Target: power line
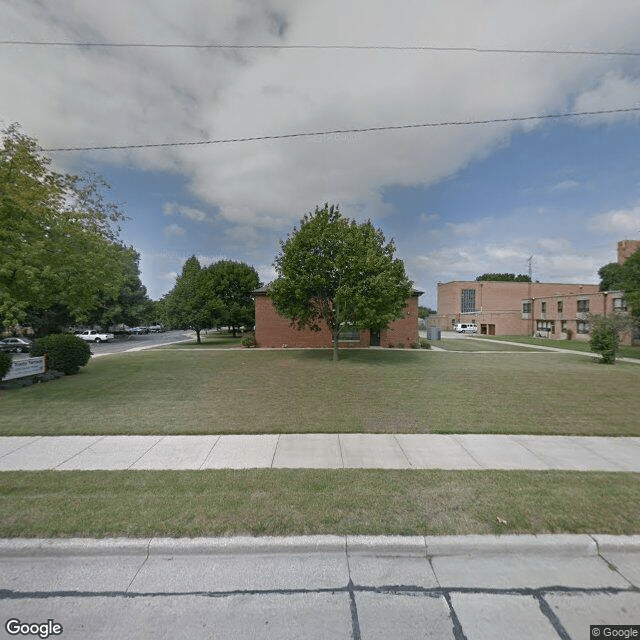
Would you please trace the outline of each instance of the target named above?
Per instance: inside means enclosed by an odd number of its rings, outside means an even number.
[[[446,126],[468,126],[565,118],[636,112],[640,112],[640,106],[633,107],[603,110],[502,118],[466,121],[451,121],[395,125],[363,128],[341,129],[273,135],[269,135],[235,138],[181,142],[112,145],[103,146],[67,147],[42,148],[42,152],[73,152],[107,150],[143,149],[188,146],[196,146],[285,139],[307,137],[314,137],[354,133],[362,133]]]
[[[240,49],[307,50],[368,50],[391,51],[416,51],[517,54],[602,56],[625,56],[640,57],[639,51],[612,50],[566,49],[525,49],[419,45],[367,45],[339,44],[335,45],[319,44],[245,44],[211,43],[194,44],[178,43],[116,43],[12,40],[1,40],[0,45],[11,46],[69,47],[118,48],[162,48],[185,49],[229,49],[233,50]]]

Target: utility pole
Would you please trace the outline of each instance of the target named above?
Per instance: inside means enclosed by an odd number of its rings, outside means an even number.
[[[528,292],[528,296],[530,304],[530,313],[531,327],[530,332],[531,336],[535,335],[534,324],[534,301],[532,297],[532,261],[534,256],[533,255],[528,258],[528,273],[529,279]]]

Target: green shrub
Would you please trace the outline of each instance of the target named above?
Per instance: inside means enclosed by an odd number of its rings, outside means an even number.
[[[242,338],[241,343],[242,346],[248,348],[252,348],[257,347],[257,343],[254,334],[249,334]]]
[[[616,325],[615,319],[601,316],[594,316],[591,320],[591,336],[590,345],[592,351],[601,355],[602,362],[606,364],[614,364],[619,344],[619,337],[618,328]]]
[[[0,380],[6,375],[11,367],[12,363],[12,359],[10,355],[4,352],[0,352]]]
[[[424,338],[420,338],[420,339],[419,343],[421,348],[426,349],[430,349],[431,347],[431,345],[428,339]]]
[[[71,334],[52,334],[36,340],[33,345],[31,351],[31,356],[36,357],[48,353],[48,365],[51,370],[60,371],[68,375],[77,374],[81,366],[86,365],[91,356],[90,348],[87,342]]]

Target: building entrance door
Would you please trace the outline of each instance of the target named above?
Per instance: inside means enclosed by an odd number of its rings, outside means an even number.
[[[380,345],[380,330],[372,330],[374,329],[370,330],[370,346],[375,347],[379,347]]]

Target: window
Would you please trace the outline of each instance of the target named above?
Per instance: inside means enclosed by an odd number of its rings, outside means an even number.
[[[589,322],[579,321],[577,323],[577,333],[580,334],[588,334],[590,330]]]
[[[461,292],[461,313],[472,313],[476,311],[475,305],[475,301],[476,289],[463,289]]]
[[[541,312],[542,314],[546,314],[547,312],[547,305],[546,301],[542,301],[541,304]]]
[[[360,333],[351,326],[347,324],[341,331],[339,337],[339,341],[360,341]]]
[[[522,313],[525,314],[530,314],[531,312],[531,302],[529,301],[524,301],[522,304]]]
[[[555,333],[555,321],[542,320],[538,320],[536,328],[537,332],[546,333],[551,333],[551,334]]]
[[[613,301],[613,310],[616,311],[627,311],[627,307],[626,302],[623,298],[614,298]]]
[[[557,311],[559,314],[563,313],[563,301],[561,300],[560,299],[557,303]]]
[[[580,313],[585,313],[589,311],[589,300],[578,300],[577,303],[577,311]]]

